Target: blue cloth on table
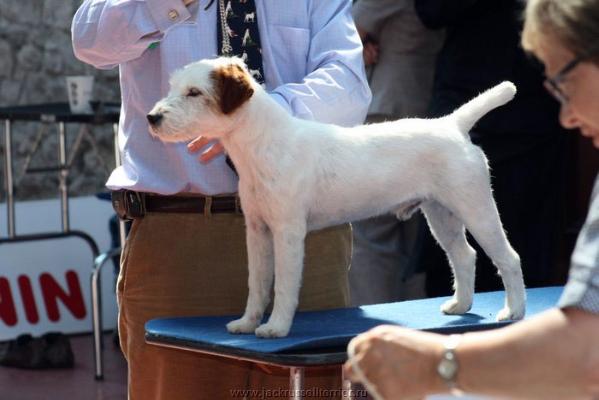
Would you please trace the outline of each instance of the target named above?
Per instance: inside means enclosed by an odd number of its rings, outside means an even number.
[[[452,333],[495,328],[509,324],[509,322],[495,322],[496,313],[503,307],[505,294],[503,291],[475,294],[472,310],[464,315],[451,316],[442,314],[439,307],[450,297],[435,298],[365,306],[354,308],[340,309],[312,312],[297,312],[289,335],[284,338],[269,339],[257,338],[254,334],[238,335],[229,334],[225,327],[226,323],[237,318],[232,316],[214,317],[190,317],[157,319],[146,322],[146,334],[153,339],[167,338],[182,342],[207,344],[211,346],[224,347],[267,353],[278,353],[344,347],[355,336],[369,329],[382,324],[394,324],[416,329],[447,333]],[[564,287],[527,289],[527,318],[554,307]]]

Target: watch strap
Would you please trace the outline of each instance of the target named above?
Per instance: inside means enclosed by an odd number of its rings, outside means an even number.
[[[461,396],[463,393],[458,386],[457,381],[457,377],[459,370],[459,364],[456,353],[456,350],[461,340],[462,335],[454,334],[447,337],[444,342],[444,349],[441,358],[437,367],[437,371],[439,375],[448,387],[452,395]]]

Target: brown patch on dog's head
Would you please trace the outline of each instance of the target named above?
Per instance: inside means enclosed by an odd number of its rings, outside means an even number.
[[[249,99],[253,95],[254,91],[251,84],[251,79],[248,74],[241,66],[234,64],[229,65],[217,68],[211,74],[211,78],[214,83],[216,99],[221,111],[225,114],[230,114],[238,108]]]

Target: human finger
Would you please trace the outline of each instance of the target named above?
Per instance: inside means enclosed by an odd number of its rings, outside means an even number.
[[[376,48],[373,44],[369,43],[367,43],[364,47],[364,60],[366,65],[368,65],[375,64],[378,60],[378,52]]]
[[[344,377],[354,382],[357,378],[353,369],[353,364],[350,358],[344,363],[343,368],[343,373]]]
[[[213,145],[207,150],[201,154],[200,159],[201,163],[206,163],[210,161],[216,157],[224,153],[224,147],[218,142]]]
[[[191,141],[187,146],[189,152],[192,153],[199,151],[200,149],[204,147],[212,141],[202,136],[199,136],[199,137]]]

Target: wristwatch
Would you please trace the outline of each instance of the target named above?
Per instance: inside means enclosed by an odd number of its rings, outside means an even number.
[[[463,393],[459,388],[457,384],[457,376],[459,369],[459,365],[456,354],[456,349],[461,339],[461,335],[454,334],[447,337],[444,343],[444,350],[440,361],[437,366],[437,372],[442,379],[447,385],[451,393],[456,396],[462,395]]]

